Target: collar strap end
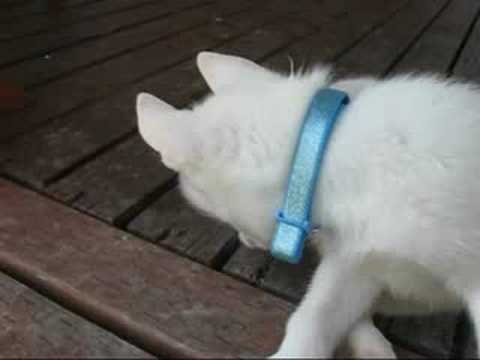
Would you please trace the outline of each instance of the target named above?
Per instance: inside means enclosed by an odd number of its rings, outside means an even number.
[[[307,219],[303,219],[303,221],[299,221],[295,219],[286,217],[283,211],[279,210],[276,215],[276,218],[277,222],[286,224],[297,228],[301,230],[306,234],[310,233],[311,228],[310,223]]]
[[[298,226],[295,224],[283,222],[279,222],[274,238],[271,244],[271,253],[275,258],[293,264],[298,264],[302,257],[304,244],[308,234],[302,226]]]

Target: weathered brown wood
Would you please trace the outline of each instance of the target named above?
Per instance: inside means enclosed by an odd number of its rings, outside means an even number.
[[[168,182],[172,181],[174,174],[162,165],[159,156],[147,147],[139,136],[136,136],[117,146],[108,153],[88,163],[73,175],[65,178],[47,189],[51,195],[80,209],[113,223],[119,215],[130,208],[143,197],[154,192],[158,189],[166,186]]]
[[[110,58],[128,51],[133,51],[152,42],[156,41],[183,30],[207,23],[212,19],[211,15],[218,7],[214,4],[203,4],[199,2],[198,6],[166,17],[117,32],[106,37],[102,37],[77,46],[63,49],[57,51],[47,60],[40,58],[34,58],[7,68],[0,72],[0,78],[21,84],[27,88],[38,85],[87,66]]]
[[[3,42],[1,43],[0,66],[5,66],[16,62],[25,60],[31,57],[48,55],[61,48],[74,45],[82,41],[86,41],[115,32],[127,27],[165,15],[175,10],[178,10],[199,2],[194,0],[166,0],[161,3],[153,3],[133,9],[127,12],[114,13],[106,16],[63,27],[60,32],[46,32],[16,40]]]
[[[248,248],[241,244],[239,247],[225,265],[222,270],[228,274],[253,284],[257,284],[258,281],[263,275],[272,260],[268,253],[261,250]]]
[[[479,47],[480,41],[480,26],[479,15],[477,14],[476,22],[470,35],[466,42],[465,47],[461,53],[455,66],[453,70],[454,75],[470,81],[480,82],[480,51]]]
[[[60,31],[62,26],[68,25],[100,17],[106,15],[130,10],[152,2],[151,0],[145,0],[133,2],[129,0],[118,0],[114,1],[102,1],[88,4],[91,6],[85,6],[65,8],[64,6],[51,7],[47,13],[39,14],[32,16],[23,16],[16,19],[16,21],[7,23],[0,23],[0,41],[12,39],[46,31]],[[56,1],[60,6],[63,1]]]
[[[293,60],[296,68],[334,61],[346,51],[373,30],[389,20],[395,14],[406,5],[406,1],[393,1],[371,0],[373,1],[359,3],[355,2],[327,1],[320,3],[324,11],[332,16],[323,20],[315,11],[307,17],[314,17],[311,21],[320,27],[320,31],[301,41],[296,42],[287,48],[268,59],[266,65],[286,71],[290,69],[289,57]],[[354,12],[350,7],[356,8]]]
[[[248,36],[244,36],[240,37],[234,41],[225,44],[217,49],[218,52],[247,57],[255,61],[262,62],[266,58],[295,41],[313,32],[312,27],[305,23],[299,22],[295,20],[282,19],[263,27],[258,27]]]
[[[222,261],[224,256],[234,249],[236,245],[235,232],[229,227],[209,218],[202,216],[195,210],[188,205],[181,195],[179,189],[174,189],[163,196],[136,217],[134,221],[129,224],[128,230],[138,234],[190,258],[213,267],[218,263]]]
[[[116,333],[128,335],[130,341],[153,353],[165,356],[215,357],[264,355],[273,351],[281,339],[283,326],[291,305],[266,293],[143,241],[32,192],[21,189],[9,182],[0,180],[0,219],[0,269],[35,286],[66,307]]]
[[[25,0],[11,1],[11,4],[8,4],[8,0],[4,0],[1,4],[6,6],[2,6],[2,13],[0,17],[0,22],[9,22],[14,21],[18,18],[45,13],[51,11],[52,6],[48,6],[48,3],[39,1]],[[94,2],[101,1],[106,1],[104,0],[63,0],[56,3],[54,7],[60,11],[71,7],[88,5]]]
[[[11,111],[18,110],[22,109],[25,105],[26,101],[25,93],[22,88],[7,82],[0,82],[0,113],[2,114],[7,111]]]
[[[379,28],[354,47],[337,62],[336,69],[339,75],[354,74],[362,74],[383,75],[393,66],[396,59],[398,59],[427,27],[430,21],[434,21],[448,3],[448,1],[442,0],[429,0],[425,1],[411,1],[383,27]]]
[[[468,0],[457,0],[450,3],[433,24],[413,46],[395,67],[393,73],[418,72],[426,71],[433,72],[446,73],[455,57],[472,22],[477,17],[480,6],[480,2]]]
[[[14,8],[20,5],[20,6],[29,0],[6,0],[0,4],[0,8],[6,11],[7,11],[12,8]]]
[[[191,100],[191,96],[205,90],[205,86],[192,60],[164,73],[154,76],[142,82],[120,95],[70,115],[62,125],[54,124],[29,135],[6,148],[5,152],[11,155],[12,161],[4,166],[6,171],[12,175],[40,187],[48,180],[79,159],[105,145],[135,128],[135,113],[134,104],[136,94],[141,91],[150,91],[181,107]],[[250,51],[253,58],[265,56],[291,41],[311,28],[290,21],[291,27],[282,30],[282,25],[276,24],[260,27],[256,30],[218,48],[219,51],[242,53],[247,56]],[[235,24],[226,19],[226,25],[219,23],[212,25],[211,32],[226,26],[230,29],[223,35],[235,34]],[[265,15],[252,15],[247,23],[254,27],[259,22],[265,21]],[[246,25],[244,21],[249,14],[232,18],[239,21],[238,31],[242,31]]]
[[[277,294],[284,296],[293,301],[299,302],[303,296],[306,290],[314,271],[319,263],[319,258],[318,256],[312,247],[306,247],[301,266],[294,265],[275,260],[269,265],[263,277],[259,279],[259,285],[263,288]]]
[[[43,187],[54,178],[62,174],[64,170],[75,166],[118,139],[122,138],[127,134],[135,129],[136,117],[134,105],[135,97],[141,91],[156,93],[167,101],[178,106],[185,106],[191,99],[191,95],[203,89],[203,84],[193,61],[189,60],[164,73],[152,77],[112,97],[106,99],[84,109],[76,111],[61,119],[26,135],[20,138],[15,142],[4,147],[3,154],[11,158],[8,164],[4,165],[5,169],[10,175],[21,179],[37,187]]]
[[[111,333],[68,311],[4,274],[0,272],[0,320],[2,325],[0,329],[0,358],[93,358],[153,358],[153,356],[127,343]]]
[[[226,18],[226,14],[234,13],[245,6],[242,2],[229,2],[220,4],[217,11],[211,13],[212,23],[208,25],[182,32],[173,37],[157,42],[133,52],[122,55],[75,73],[68,77],[49,83],[45,86],[31,90],[30,95],[34,100],[36,104],[23,112],[3,119],[6,125],[0,135],[0,142],[20,132],[29,130],[33,126],[64,114],[103,96],[107,96],[120,87],[143,79],[189,58],[198,51],[218,45],[232,38],[248,32],[253,27],[249,17],[265,23],[272,19],[273,14],[261,14],[257,16],[246,12]],[[215,21],[216,18],[224,21]]]

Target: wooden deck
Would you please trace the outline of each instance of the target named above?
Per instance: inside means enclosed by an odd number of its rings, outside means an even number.
[[[0,357],[145,357],[162,356],[195,357],[264,355],[273,351],[281,339],[285,320],[305,290],[309,275],[319,261],[309,252],[302,266],[291,266],[272,260],[268,254],[240,246],[234,230],[197,215],[178,195],[175,174],[160,165],[158,158],[137,135],[133,100],[139,91],[149,91],[178,106],[183,106],[208,91],[193,63],[196,52],[206,49],[242,55],[277,69],[289,69],[288,55],[298,63],[334,62],[340,74],[365,73],[383,76],[406,71],[433,71],[480,82],[480,0],[265,0],[5,0],[0,3],[0,320]],[[377,318],[379,327],[396,345],[400,356],[468,359],[476,353],[471,327],[463,312],[420,318]]]

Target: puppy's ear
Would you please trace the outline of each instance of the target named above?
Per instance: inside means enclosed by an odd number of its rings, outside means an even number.
[[[137,101],[136,106],[139,132],[148,145],[161,154],[163,163],[172,170],[179,171],[188,161],[193,161],[196,154],[194,150],[196,141],[194,134],[191,130],[191,112],[186,110],[178,110],[165,102],[147,93],[140,93],[137,97]]]
[[[278,79],[279,75],[245,58],[204,51],[197,54],[197,65],[203,77],[212,91],[215,93],[221,92],[225,88],[230,87],[241,81],[252,81],[252,83],[262,81],[270,81],[273,79]]]

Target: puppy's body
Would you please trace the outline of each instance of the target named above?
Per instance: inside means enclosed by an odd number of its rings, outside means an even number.
[[[317,88],[328,86],[346,91],[352,100],[339,119],[328,147],[314,201],[312,224],[319,229],[311,238],[324,259],[315,274],[308,293],[289,321],[285,338],[276,356],[330,356],[343,337],[349,333],[350,342],[360,356],[392,356],[391,348],[370,322],[369,313],[377,311],[392,313],[422,313],[447,310],[467,304],[477,324],[480,320],[480,157],[480,93],[470,86],[429,77],[401,77],[380,81],[368,78],[331,82],[328,70],[319,70],[299,76],[285,77],[266,70],[244,59],[204,53],[199,56],[199,68],[215,94],[190,110],[178,111],[146,95],[140,96],[138,105],[140,130],[147,142],[160,152],[167,166],[179,171],[183,193],[196,207],[234,226],[246,244],[267,249],[275,227],[274,214],[282,203],[292,157],[305,110]]]

